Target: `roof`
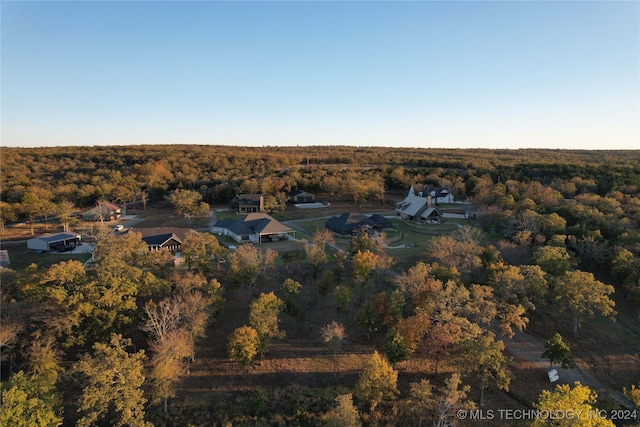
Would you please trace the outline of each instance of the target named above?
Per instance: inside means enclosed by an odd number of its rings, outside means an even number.
[[[414,195],[413,186],[410,189],[408,194],[405,199],[397,204],[397,208],[396,210],[410,216],[419,216],[426,207],[427,203],[427,198]]]
[[[48,243],[58,242],[66,240],[75,239],[80,239],[82,236],[76,233],[64,232],[59,233],[42,235],[29,240],[39,239],[44,241]]]
[[[386,225],[392,222],[391,221],[391,220],[379,214],[372,214],[369,218],[380,226]]]
[[[237,196],[239,201],[244,201],[259,202],[262,197],[263,197],[262,194],[238,194]]]
[[[216,222],[215,227],[225,228],[237,235],[258,234],[269,234],[286,233],[294,231],[294,230],[284,225],[267,214],[263,213],[251,213],[241,218],[237,219],[227,218]]]
[[[161,227],[139,228],[132,227],[126,232],[137,232],[142,234],[143,240],[148,241],[149,238],[160,238],[160,236],[164,236],[174,234],[178,241],[182,242],[186,237],[189,232],[197,233],[196,231],[190,228],[166,227]]]
[[[297,190],[293,190],[288,193],[288,196],[291,197],[303,194],[306,194],[313,195],[313,194],[306,191],[295,189]]]
[[[105,212],[116,212],[121,211],[123,207],[113,203],[109,202],[104,202],[100,204],[100,205],[86,211],[84,212],[86,213],[90,213],[97,212],[101,210]]]
[[[353,231],[363,227],[363,226],[380,227],[380,224],[376,221],[362,214],[356,213],[343,213],[342,215],[333,217],[326,221],[325,225],[327,228],[348,231]]]

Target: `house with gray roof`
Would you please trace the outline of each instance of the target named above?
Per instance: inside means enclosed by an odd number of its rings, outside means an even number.
[[[395,211],[403,220],[411,220],[421,222],[439,222],[442,216],[442,212],[433,203],[430,194],[425,197],[416,194],[412,185],[405,199],[397,204]]]
[[[228,203],[229,209],[234,210],[239,213],[245,213],[264,212],[264,198],[262,194],[238,194]]]
[[[183,242],[189,233],[198,233],[194,230],[189,228],[151,227],[153,228],[135,228],[131,227],[127,232],[136,232],[142,234],[142,239],[147,245],[150,250],[168,250],[175,253],[180,251]]]
[[[263,213],[251,213],[239,219],[230,218],[226,218],[215,223],[212,232],[228,236],[240,243],[245,242],[250,242],[255,243],[282,240],[289,240],[295,238],[295,231],[271,217],[270,215]]]
[[[357,213],[344,213],[338,216],[335,216],[326,221],[325,226],[329,230],[341,235],[353,235],[364,229],[372,229],[379,230],[392,227],[392,222],[387,218],[379,214],[374,214],[370,216]]]

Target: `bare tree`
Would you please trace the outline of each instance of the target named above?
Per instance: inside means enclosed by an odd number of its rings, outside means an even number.
[[[321,328],[321,333],[323,341],[325,342],[330,350],[333,354],[334,364],[333,371],[334,379],[338,378],[337,377],[337,353],[340,349],[342,342],[346,337],[345,329],[343,324],[333,321]]]

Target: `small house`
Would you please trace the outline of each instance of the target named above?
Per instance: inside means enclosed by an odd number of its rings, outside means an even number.
[[[294,190],[290,192],[287,195],[290,202],[294,204],[314,203],[316,202],[316,198],[314,194],[305,191],[299,190]]]
[[[264,198],[262,194],[238,194],[228,203],[229,209],[234,210],[239,213],[247,213],[264,212]]]
[[[82,219],[86,221],[110,221],[117,220],[126,215],[126,207],[122,206],[109,202],[100,202],[97,206],[82,213]]]
[[[136,232],[142,234],[142,239],[147,245],[150,251],[154,251],[167,250],[175,253],[180,251],[182,244],[189,232],[197,233],[196,231],[189,228],[153,227],[155,228],[131,228],[126,232]]]

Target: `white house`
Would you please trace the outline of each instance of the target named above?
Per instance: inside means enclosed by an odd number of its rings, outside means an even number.
[[[223,234],[232,238],[238,242],[249,242],[256,243],[269,241],[286,240],[295,238],[295,231],[279,222],[267,214],[263,213],[251,213],[239,219],[229,218],[217,221],[212,230],[214,233]]]

